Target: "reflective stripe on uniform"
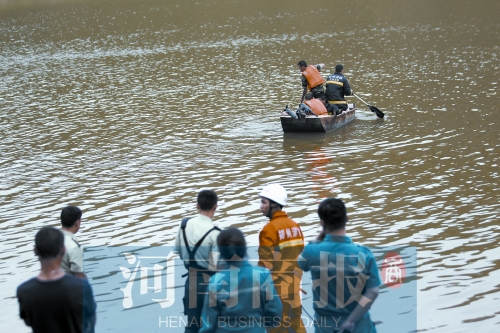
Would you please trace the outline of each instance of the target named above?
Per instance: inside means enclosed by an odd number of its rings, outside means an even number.
[[[328,101],[330,105],[331,104],[348,104],[347,101]]]
[[[299,246],[303,246],[304,244],[303,240],[301,239],[296,239],[292,240],[281,242],[278,245],[278,247],[281,249],[287,247]]]
[[[341,86],[345,85],[341,82],[337,81],[327,81],[326,80],[325,85],[330,84],[335,84]]]

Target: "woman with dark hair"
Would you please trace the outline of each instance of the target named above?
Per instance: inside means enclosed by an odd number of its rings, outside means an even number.
[[[269,270],[258,266],[252,266],[246,259],[246,242],[243,234],[238,228],[229,228],[220,232],[217,238],[217,244],[219,248],[222,269],[211,277],[202,312],[200,333],[218,332],[239,332],[264,333],[267,327],[272,327],[281,323],[282,304],[278,296]]]

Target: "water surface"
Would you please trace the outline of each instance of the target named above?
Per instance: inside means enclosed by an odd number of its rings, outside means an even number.
[[[500,213],[498,109],[499,27],[500,2],[492,0],[466,1],[354,1],[332,5],[331,1],[241,1],[221,0],[199,1],[80,1],[0,1],[0,227],[1,231],[0,290],[3,307],[0,324],[7,331],[29,332],[19,319],[15,289],[20,282],[36,274],[39,268],[32,251],[34,233],[43,225],[58,226],[59,211],[68,203],[84,209],[83,229],[76,235],[85,246],[110,245],[171,245],[181,217],[195,214],[195,195],[201,188],[214,188],[222,200],[215,219],[221,227],[237,226],[245,232],[250,245],[256,245],[258,232],[266,221],[258,210],[258,192],[267,182],[279,182],[287,188],[290,204],[286,211],[300,224],[309,241],[318,233],[317,204],[327,196],[341,197],[348,205],[350,236],[366,246],[409,245],[418,248],[418,330],[436,332],[497,332],[499,321],[497,307],[500,254],[498,250]],[[357,120],[336,132],[317,135],[284,135],[277,117],[285,104],[296,105],[301,94],[300,75],[295,64],[303,58],[310,63],[326,63],[325,75],[341,62],[354,91],[387,114],[380,120],[358,101]]]

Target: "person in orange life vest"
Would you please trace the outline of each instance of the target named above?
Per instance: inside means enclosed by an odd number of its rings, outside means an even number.
[[[327,116],[328,114],[327,110],[322,101],[318,100],[320,99],[313,98],[313,94],[309,92],[305,96],[305,101],[304,103],[310,107],[310,108],[316,116]]]
[[[325,81],[319,72],[324,64],[316,65],[307,65],[306,61],[302,60],[298,62],[298,68],[302,74],[302,81],[303,93],[300,100],[299,104],[303,102],[306,94],[308,90],[312,92],[315,98],[322,93],[324,93],[324,89],[323,85]]]
[[[300,283],[302,276],[302,270],[298,269],[297,258],[304,248],[304,239],[300,226],[286,215],[282,208],[287,204],[287,192],[280,184],[269,184],[260,192],[261,202],[260,209],[264,216],[268,217],[270,220],[259,233],[259,246],[258,250],[259,258],[258,265],[270,269],[279,296],[283,304],[283,317],[279,326],[267,330],[271,333],[288,332],[307,333],[301,319],[302,309],[300,295]]]

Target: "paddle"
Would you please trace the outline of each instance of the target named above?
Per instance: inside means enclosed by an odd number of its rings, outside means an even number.
[[[375,107],[365,102],[365,101],[355,94],[352,94],[361,101],[367,106],[368,106],[371,111],[375,113],[376,113],[377,117],[382,118],[384,118],[384,113],[382,111]]]

